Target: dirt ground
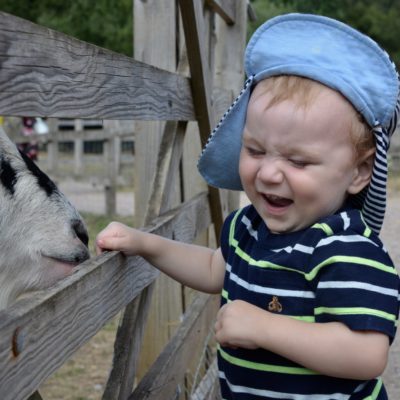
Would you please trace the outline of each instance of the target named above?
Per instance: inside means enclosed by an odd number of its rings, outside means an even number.
[[[117,320],[115,319],[76,355],[45,384],[42,391],[44,398],[64,400],[79,400],[100,399],[111,360],[112,354],[112,346]],[[80,211],[103,214],[105,207],[103,187],[72,181],[58,182],[60,188]],[[400,208],[400,191],[396,190],[389,195],[388,210],[381,236],[400,273],[400,248],[398,240],[399,234]],[[389,364],[383,376],[390,400],[400,400],[400,333],[391,348]],[[117,197],[117,213],[121,215],[133,215],[134,205],[134,200],[131,192],[120,192]]]

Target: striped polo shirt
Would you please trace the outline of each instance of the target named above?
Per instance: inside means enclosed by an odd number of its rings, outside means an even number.
[[[226,262],[226,272],[222,296],[222,304],[238,298],[270,311],[312,323],[338,321],[343,323],[353,330],[374,330],[388,335],[391,343],[395,335],[399,311],[399,298],[400,280],[391,260],[380,240],[363,221],[360,211],[352,209],[343,209],[334,215],[326,217],[307,229],[287,234],[274,234],[270,232],[252,205],[231,214],[225,221],[221,238],[221,249]],[[380,377],[367,381],[336,378],[319,374],[276,354],[263,349],[252,350],[220,347],[218,351],[219,375],[223,399],[241,399],[337,400],[388,399]]]

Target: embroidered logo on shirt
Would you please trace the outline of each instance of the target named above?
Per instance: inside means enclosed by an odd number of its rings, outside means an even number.
[[[281,312],[283,308],[277,296],[274,296],[273,295],[271,303],[270,301],[268,305],[268,310],[272,312]]]

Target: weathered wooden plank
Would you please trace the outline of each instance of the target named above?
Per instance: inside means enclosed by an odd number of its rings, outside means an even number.
[[[193,100],[200,132],[201,141],[203,146],[206,144],[211,131],[215,124],[215,117],[214,110],[212,106],[210,85],[212,81],[210,72],[206,57],[206,51],[202,13],[202,6],[201,2],[189,0],[179,0],[179,4],[181,12],[190,69],[191,75],[191,81],[193,96]],[[223,220],[223,212],[219,190],[209,186],[209,193],[210,207],[215,230],[215,236],[219,241]]]
[[[118,252],[109,252],[82,264],[72,276],[60,282],[51,289],[35,293],[21,300],[8,309],[0,311],[0,399],[5,400],[14,400],[25,399],[50,375],[57,369],[82,345],[89,339],[110,319],[152,282],[159,273],[138,257],[125,258]],[[190,242],[210,224],[210,217],[204,192],[181,207],[154,220],[147,230],[169,237],[173,236],[178,240]]]
[[[74,141],[77,139],[81,139],[85,141],[96,141],[107,140],[116,137],[116,136],[124,138],[127,137],[131,137],[135,134],[131,130],[127,131],[115,132],[111,132],[106,129],[102,130],[97,130],[71,131],[59,131],[41,135],[33,134],[28,137],[21,135],[9,135],[12,140],[17,143],[24,142],[28,140],[34,140],[43,143],[53,140],[54,136],[57,135],[57,140],[61,142],[66,141]]]
[[[151,299],[153,283],[144,289],[126,308],[116,334],[116,340],[114,344],[114,348],[113,363],[103,396],[101,400],[125,400],[132,390],[137,360],[142,344],[142,337]]]
[[[191,76],[191,81],[193,96],[193,101],[196,113],[196,118],[198,122],[203,145],[206,143],[215,122],[215,118],[211,98],[211,91],[212,77],[207,58],[207,53],[206,48],[202,6],[201,2],[194,2],[191,0],[180,0],[179,2],[184,30]]]
[[[247,2],[243,1],[236,1],[234,5],[235,7],[235,25],[228,25],[223,21],[220,18],[216,20],[216,35],[218,38],[215,51],[215,85],[231,90],[232,94],[231,103],[238,94],[243,87],[244,75],[243,55],[246,42],[247,8]],[[229,212],[239,207],[239,191],[225,191],[221,193],[222,200],[224,195],[226,195],[227,210]],[[228,106],[223,112],[230,106]]]
[[[0,115],[47,116],[81,118],[165,120],[194,120],[194,115],[189,80],[176,74],[138,62],[129,57],[89,44],[14,16],[0,12]]]
[[[237,3],[237,0],[205,0],[207,6],[211,8],[215,12],[229,25],[233,25],[235,22],[235,3]]]
[[[218,370],[217,359],[216,357],[211,363],[207,371],[197,387],[194,392],[190,395],[189,400],[214,400],[218,398],[220,391],[219,393]]]
[[[212,320],[215,316],[219,300],[218,296],[212,296],[203,294],[199,294],[192,303],[184,317],[183,321],[178,330],[146,375],[142,380],[129,398],[129,400],[158,400],[173,399],[178,391],[179,385],[183,382],[187,366],[190,362],[193,355],[193,349],[203,345],[209,332]]]
[[[152,187],[151,194],[145,216],[145,221],[154,218],[171,207],[171,198],[175,185],[178,174],[178,169],[182,154],[184,137],[187,125],[187,121],[176,122],[172,121],[168,121],[165,126],[157,161],[157,169],[154,181]]]

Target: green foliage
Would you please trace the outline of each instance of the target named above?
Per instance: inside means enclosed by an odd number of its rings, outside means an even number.
[[[60,31],[77,38],[117,52],[132,56],[133,52],[133,33],[132,23],[133,19],[132,4],[132,0],[95,0],[97,1],[85,0],[64,1],[56,0],[0,0],[0,10],[24,18],[53,29]]]
[[[267,19],[280,14],[290,12],[295,12],[319,14],[334,18],[345,22],[376,40],[390,55],[394,62],[400,67],[400,42],[399,38],[400,30],[400,0],[333,0],[329,1],[323,0],[255,0],[251,2],[259,19],[255,22],[250,24],[249,35],[262,23]]]
[[[131,56],[133,52],[132,26],[133,22],[132,0],[33,0],[0,0],[0,10],[22,17],[73,36],[85,41]],[[248,32],[249,36],[263,21],[280,14],[290,12],[315,13],[332,17],[347,23],[372,37],[388,52],[399,68],[400,64],[400,0],[264,0],[253,0],[252,4],[256,11],[258,20],[249,24]]]

